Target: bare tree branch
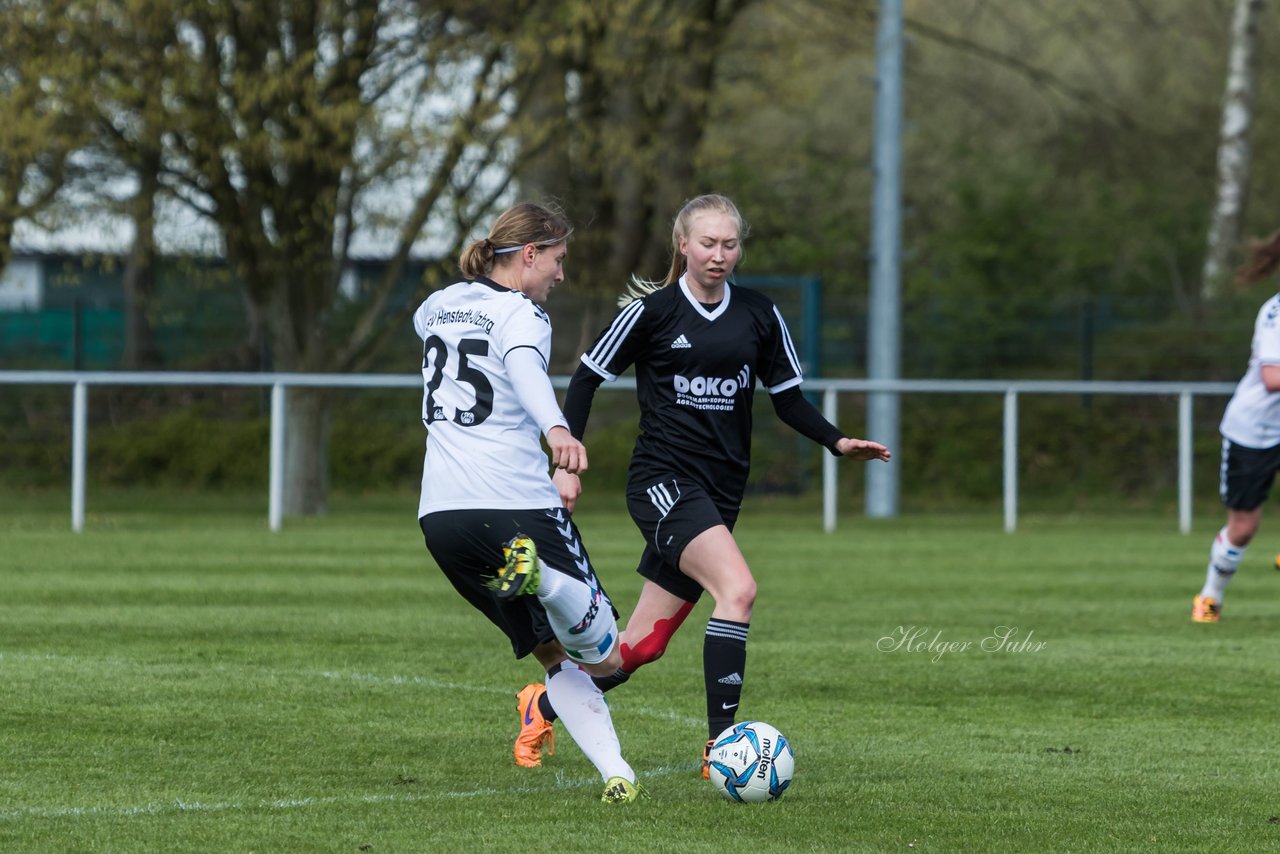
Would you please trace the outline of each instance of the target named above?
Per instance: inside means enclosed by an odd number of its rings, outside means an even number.
[[[1039,88],[1062,95],[1095,113],[1105,115],[1112,124],[1128,131],[1139,131],[1138,125],[1124,109],[1101,98],[1097,94],[1070,84],[1048,70],[1031,64],[1015,56],[995,50],[971,40],[956,36],[909,17],[903,23],[909,32],[950,48],[973,55],[1018,74]]]

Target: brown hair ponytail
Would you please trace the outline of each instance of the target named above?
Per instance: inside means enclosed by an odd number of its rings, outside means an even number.
[[[1244,286],[1250,285],[1269,277],[1280,268],[1280,230],[1267,237],[1251,244],[1249,257],[1236,272],[1235,277],[1237,283]]]
[[[552,206],[532,203],[520,203],[506,210],[495,220],[487,237],[470,243],[460,254],[458,265],[464,276],[472,280],[489,274],[502,256],[509,254],[530,243],[543,247],[560,243],[568,239],[574,230],[561,211]]]

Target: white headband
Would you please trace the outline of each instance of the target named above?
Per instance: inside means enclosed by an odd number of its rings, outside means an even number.
[[[518,251],[531,244],[526,244],[494,249],[494,254],[504,254]],[[561,239],[532,244],[537,249],[541,250],[559,244],[564,238]]]

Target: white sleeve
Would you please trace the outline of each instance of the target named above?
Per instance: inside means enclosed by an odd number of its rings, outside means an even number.
[[[535,422],[544,436],[555,426],[569,427],[558,405],[550,378],[545,370],[542,356],[536,348],[526,346],[513,349],[507,353],[504,363],[515,394],[521,406]]]
[[[1273,296],[1261,309],[1255,326],[1255,334],[1253,344],[1255,355],[1261,364],[1275,364],[1280,363],[1280,308],[1280,300]]]

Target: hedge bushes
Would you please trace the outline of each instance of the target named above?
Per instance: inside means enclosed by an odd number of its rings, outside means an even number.
[[[1019,398],[1019,498],[1056,507],[1173,502],[1177,484],[1176,401],[1170,397],[1028,395]],[[134,391],[111,394],[105,405],[97,391],[90,403],[89,482],[114,486],[149,486],[195,490],[265,490],[268,478],[269,418],[259,394],[242,391],[207,395]],[[1001,395],[914,394],[903,397],[901,443],[893,451],[902,471],[901,492],[903,509],[960,509],[998,506],[1002,496],[1003,404]],[[331,484],[340,491],[415,491],[420,481],[424,435],[412,393],[366,392],[339,399],[330,448]],[[10,407],[0,420],[0,489],[65,488],[70,476],[70,394],[29,389],[21,407]],[[765,400],[757,400],[752,486],[753,492],[814,493],[820,484],[823,451],[779,423]],[[584,480],[588,491],[621,491],[636,430],[635,402],[630,391],[601,391],[586,437],[592,465]],[[1220,441],[1215,429],[1223,399],[1200,397],[1195,408],[1195,484],[1198,498],[1212,498]],[[846,432],[861,436],[865,430],[865,399],[857,395],[842,395],[839,419]],[[838,469],[842,501],[860,501],[866,466],[842,460]]]

